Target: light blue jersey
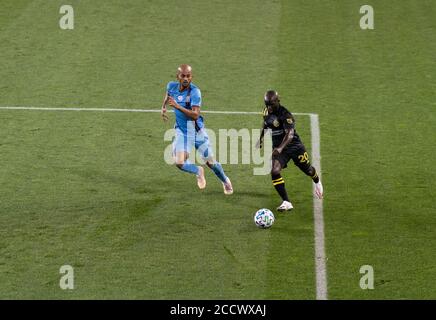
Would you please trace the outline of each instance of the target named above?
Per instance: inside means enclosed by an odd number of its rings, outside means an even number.
[[[180,106],[190,110],[192,109],[192,106],[197,106],[201,107],[201,92],[198,87],[191,83],[189,87],[181,92],[179,89],[179,82],[174,81],[167,83],[167,94],[173,98]],[[179,130],[186,135],[188,131],[188,123],[192,124],[196,131],[199,131],[204,128],[203,117],[201,116],[195,121],[187,116],[180,110],[174,109],[175,114],[176,118],[175,128]]]
[[[220,163],[213,160],[213,155],[206,130],[204,127],[203,117],[199,116],[195,121],[191,118],[187,116],[180,110],[174,109],[176,121],[175,126],[175,136],[173,140],[173,154],[176,158],[181,153],[190,154],[191,150],[194,148],[208,164],[211,169],[224,185],[224,194],[232,194],[233,190],[230,181],[226,175]],[[201,107],[201,93],[198,87],[191,83],[187,89],[180,91],[180,86],[179,82],[174,81],[167,83],[167,94],[175,100],[177,104],[186,109],[192,110],[192,106],[196,106]],[[177,166],[180,170],[196,175],[199,188],[202,189],[205,187],[204,171],[201,167],[191,163],[189,158],[184,160],[183,164],[178,163]],[[199,183],[204,180],[203,184]]]

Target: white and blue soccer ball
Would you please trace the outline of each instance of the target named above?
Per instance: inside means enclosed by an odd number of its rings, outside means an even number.
[[[255,213],[254,217],[254,221],[256,225],[260,228],[268,228],[272,226],[275,220],[274,214],[271,210],[264,208],[262,208]]]

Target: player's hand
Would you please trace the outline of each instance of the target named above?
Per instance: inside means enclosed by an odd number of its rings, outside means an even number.
[[[163,121],[166,122],[168,119],[167,111],[166,107],[163,107],[161,110],[161,116]]]
[[[277,156],[281,153],[283,149],[278,147],[279,148],[274,148],[272,152],[273,157],[274,156]]]
[[[259,139],[256,144],[255,147],[257,149],[258,149],[262,148],[263,144],[263,140],[261,139]]]
[[[172,107],[178,109],[179,107],[179,106],[176,101],[175,101],[173,97],[168,97],[168,104]]]

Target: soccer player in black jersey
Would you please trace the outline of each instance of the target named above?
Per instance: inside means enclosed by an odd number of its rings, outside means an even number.
[[[262,147],[264,135],[264,130],[271,129],[273,146],[271,175],[273,184],[283,201],[281,205],[276,209],[279,211],[285,211],[294,209],[288,197],[284,181],[281,175],[281,170],[287,167],[287,163],[292,159],[295,165],[308,176],[310,176],[315,184],[315,194],[320,200],[323,196],[323,187],[315,168],[310,163],[308,154],[304,145],[298,135],[295,129],[295,120],[292,114],[286,108],[281,105],[278,93],[274,90],[270,90],[265,93],[264,99],[265,105],[263,114],[264,122],[260,138],[256,147]]]

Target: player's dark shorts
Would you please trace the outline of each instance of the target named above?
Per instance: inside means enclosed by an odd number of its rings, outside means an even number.
[[[309,156],[303,143],[298,143],[296,144],[292,144],[288,146],[282,151],[280,155],[272,157],[272,160],[278,160],[280,163],[282,168],[286,168],[288,162],[292,159],[295,165],[299,167],[302,171],[307,172],[311,165],[309,160]]]

